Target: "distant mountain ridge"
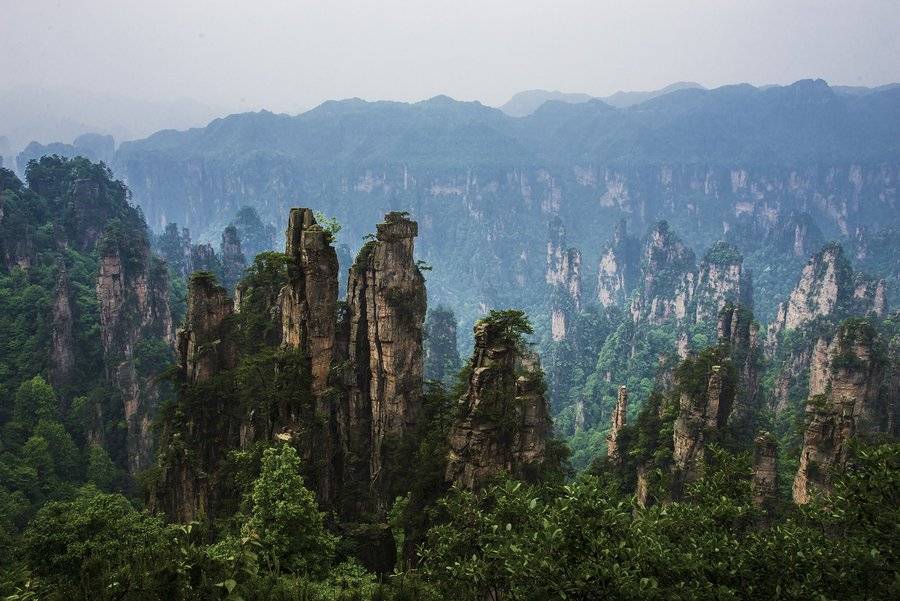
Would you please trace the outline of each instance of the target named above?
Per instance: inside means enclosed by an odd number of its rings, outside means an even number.
[[[514,95],[505,103],[498,108],[507,115],[514,117],[524,117],[533,113],[545,103],[551,101],[556,101],[574,104],[586,102],[595,98],[587,94],[581,93],[567,93],[556,90],[551,91],[536,89],[520,92]]]
[[[525,117],[535,112],[547,102],[562,102],[572,104],[584,103],[593,100],[599,100],[611,106],[618,108],[627,108],[643,102],[678,90],[695,88],[706,89],[699,84],[694,82],[676,82],[658,90],[648,91],[619,91],[607,97],[595,97],[582,93],[565,93],[557,90],[551,91],[537,89],[517,93],[508,101],[498,108],[506,114],[513,117]]]
[[[276,154],[311,165],[403,164],[435,167],[487,165],[521,165],[591,163],[654,164],[662,162],[686,163],[798,165],[825,161],[876,161],[900,157],[900,87],[890,87],[865,94],[838,94],[822,80],[802,80],[791,85],[760,88],[744,84],[707,90],[688,86],[622,109],[596,99],[575,103],[564,100],[550,100],[528,117],[515,118],[478,102],[457,102],[443,95],[417,103],[351,100],[329,101],[297,117],[267,112],[237,114],[214,120],[207,127],[181,131],[161,131],[143,140],[124,143],[117,154],[117,164],[126,171],[137,155],[160,153],[173,156],[246,157],[250,153]]]

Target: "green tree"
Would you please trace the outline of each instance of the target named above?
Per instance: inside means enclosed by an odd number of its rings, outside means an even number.
[[[56,477],[62,481],[75,482],[81,480],[82,470],[82,464],[79,451],[72,438],[61,423],[57,421],[42,420],[34,427],[34,436],[39,437],[46,441],[48,449],[53,461]]]
[[[326,235],[326,239],[329,243],[333,243],[336,239],[337,234],[341,231],[342,226],[338,220],[334,217],[330,217],[319,211],[315,211],[314,216],[318,224],[324,231]]]
[[[36,376],[23,382],[16,391],[13,412],[13,420],[30,431],[35,427],[40,420],[47,420],[54,421],[58,419],[58,402],[53,388],[40,376]]]
[[[175,572],[176,556],[175,537],[159,518],[137,512],[125,497],[117,494],[105,494],[86,486],[73,500],[50,502],[41,509],[24,534],[23,555],[40,588],[39,598],[51,600],[90,599],[126,599],[141,600],[177,598],[180,586]]]
[[[100,444],[92,444],[88,450],[87,473],[87,481],[103,491],[111,491],[118,477],[118,470],[112,461],[107,452]]]
[[[287,444],[276,448],[267,449],[263,454],[260,474],[254,483],[250,496],[250,517],[245,527],[247,533],[258,537],[269,556],[275,568],[313,576],[324,575],[329,568],[337,542],[335,537],[326,531],[324,524],[324,514],[319,512],[313,493],[304,487],[300,469],[300,461],[295,449]]]

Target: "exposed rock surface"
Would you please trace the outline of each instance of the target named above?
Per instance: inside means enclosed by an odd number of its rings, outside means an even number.
[[[163,232],[155,240],[155,250],[166,262],[170,272],[187,280],[193,271],[191,236],[188,228],[179,229],[178,224],[174,223],[168,223]]]
[[[753,318],[752,312],[742,306],[729,303],[720,311],[717,326],[717,339],[728,345],[730,359],[737,372],[737,386],[734,402],[729,418],[732,423],[745,423],[752,419],[759,408],[760,354],[761,356],[759,325]]]
[[[743,258],[737,249],[723,242],[717,242],[705,255],[700,267],[695,299],[696,307],[694,322],[713,321],[726,303],[740,304],[748,308],[752,307],[752,287],[750,275],[743,267]]]
[[[233,368],[237,361],[237,351],[226,327],[226,320],[233,314],[233,303],[224,287],[217,285],[211,278],[196,274],[189,280],[187,310],[184,327],[177,332],[177,357],[179,369],[185,382],[193,383],[204,382],[219,372]]]
[[[630,312],[635,323],[643,322],[653,325],[658,325],[668,321],[684,321],[689,315],[697,280],[694,254],[670,229],[666,222],[658,222],[650,232],[644,245],[642,256],[642,281],[637,293],[631,302]]]
[[[581,309],[582,297],[582,275],[581,270],[582,258],[581,251],[576,248],[565,248],[565,229],[557,216],[550,224],[547,252],[547,267],[545,279],[551,290],[551,335],[553,340],[557,342],[565,339],[570,329],[574,314]]]
[[[776,372],[771,403],[775,411],[782,411],[800,398],[804,400],[813,392],[802,389],[808,381],[811,385],[814,380],[809,377],[816,345],[820,337],[815,330],[822,327],[831,328],[841,320],[852,315],[866,315],[881,317],[887,312],[884,280],[869,280],[860,274],[854,274],[839,244],[829,244],[810,259],[803,269],[799,279],[788,300],[779,305],[775,319],[769,324],[765,344],[766,355],[773,361],[772,367]],[[786,332],[795,331],[794,341],[785,346]],[[819,369],[825,364],[819,360]]]
[[[335,332],[337,312],[338,264],[336,253],[325,232],[317,223],[312,210],[305,208],[295,208],[290,211],[286,237],[286,253],[291,260],[289,271],[290,283],[281,290],[278,300],[282,322],[282,343],[293,348],[301,348],[310,359],[314,394],[319,395],[326,389],[335,346]]]
[[[616,463],[620,461],[618,445],[618,439],[619,433],[626,424],[628,403],[628,392],[626,387],[623,385],[619,387],[617,402],[612,415],[612,421],[610,430],[607,436],[607,456],[608,460]]]
[[[52,311],[52,321],[50,363],[50,382],[58,392],[63,389],[71,381],[75,364],[75,343],[73,333],[73,309],[68,275],[64,265],[60,262]]]
[[[842,315],[851,313],[883,315],[886,310],[884,281],[873,282],[854,277],[852,269],[839,244],[828,244],[808,261],[787,301],[779,305],[775,318],[769,326],[767,340],[767,349],[771,354],[777,344],[779,335],[786,331],[803,327],[817,318],[837,314]]]
[[[338,261],[328,235],[316,222],[311,209],[291,209],[286,236],[286,261],[276,255],[238,284],[234,303],[209,273],[196,273],[191,277],[185,328],[178,333],[178,359],[188,405],[181,408],[183,415],[164,424],[165,447],[160,457],[160,476],[149,503],[174,519],[189,520],[203,513],[212,515],[234,501],[220,474],[229,450],[276,438],[298,446],[309,474],[308,485],[315,490],[321,502],[350,521],[363,515],[383,516],[398,493],[390,486],[403,477],[402,468],[411,457],[399,453],[405,438],[415,430],[423,395],[423,324],[426,307],[425,283],[412,254],[417,225],[402,214],[390,213],[378,227],[378,238],[365,246],[350,272],[348,304],[337,303]],[[258,361],[269,377],[279,379],[274,390],[248,391],[239,383],[241,360]]]
[[[365,244],[350,270],[348,286],[347,312],[349,341],[347,345],[348,360],[353,374],[348,383],[347,402],[342,408],[341,420],[346,454],[351,458],[346,479],[370,483],[378,504],[386,505],[394,500],[386,498],[382,486],[382,471],[394,470],[388,451],[415,429],[421,406],[423,379],[423,326],[426,310],[426,297],[424,279],[414,259],[413,250],[418,225],[400,213],[387,213],[384,222],[378,224],[376,239]]]
[[[598,280],[597,297],[602,307],[619,306],[624,306],[635,287],[640,275],[640,252],[639,243],[637,239],[628,235],[626,221],[620,220],[615,227],[613,239],[602,251],[598,269]]]
[[[796,503],[807,503],[815,490],[827,490],[831,484],[832,470],[845,466],[849,452],[848,442],[851,438],[886,431],[890,425],[889,410],[889,399],[884,396],[885,359],[878,350],[878,334],[866,320],[851,319],[844,322],[831,340],[820,338],[814,348],[810,368],[809,399],[806,406],[807,424],[802,446],[799,466],[793,485],[793,496]]]
[[[679,413],[674,425],[673,442],[673,459],[675,471],[676,495],[680,493],[680,488],[685,484],[698,478],[702,472],[704,451],[710,437],[714,437],[725,424],[732,407],[734,391],[728,372],[727,365],[712,365],[707,375],[705,390],[682,390],[679,400]]]
[[[525,478],[544,462],[546,441],[553,430],[547,402],[543,395],[541,368],[536,355],[520,347],[517,341],[508,339],[498,326],[481,320],[475,327],[475,347],[471,361],[472,369],[466,393],[459,401],[460,412],[449,433],[449,453],[446,470],[447,481],[468,489],[477,489],[492,477],[505,473],[518,478]]]
[[[769,509],[773,506],[777,498],[777,459],[778,447],[776,439],[768,432],[760,432],[754,439],[751,490],[753,503],[758,507]]]
[[[230,225],[223,230],[222,239],[222,257],[223,285],[228,290],[234,290],[236,285],[241,278],[246,264],[246,260],[241,248],[241,244],[237,230],[234,225]]]
[[[191,248],[191,266],[194,271],[203,271],[215,274],[217,277],[221,277],[223,272],[222,268],[222,264],[213,247],[209,242],[204,244],[194,245]]]
[[[123,249],[119,244],[105,245],[101,258],[96,290],[100,306],[101,337],[103,344],[107,375],[121,392],[126,425],[129,470],[133,475],[150,465],[153,455],[151,429],[152,419],[159,401],[158,383],[155,378],[156,374],[138,374],[135,363],[135,350],[139,342],[156,339],[171,345],[173,341],[173,326],[170,313],[167,275],[164,265],[151,256],[148,242],[143,238],[138,244]]]
[[[450,310],[443,307],[428,310],[425,325],[425,352],[424,375],[426,379],[450,384],[462,365],[458,348],[457,324],[454,314]]]

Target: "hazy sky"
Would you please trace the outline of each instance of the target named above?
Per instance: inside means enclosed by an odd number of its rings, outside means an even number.
[[[746,81],[755,84],[787,82],[817,76],[836,84],[876,85],[900,80],[900,0],[742,0],[654,1],[410,0],[353,1],[249,0],[0,0],[0,88],[27,84],[83,88],[155,100],[188,97],[231,110],[264,108],[291,112],[333,98],[420,100],[441,93],[498,105],[519,90],[541,88],[606,95],[620,89],[653,89],[674,81],[691,80],[709,86]]]

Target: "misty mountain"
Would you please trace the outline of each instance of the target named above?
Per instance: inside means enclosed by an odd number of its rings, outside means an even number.
[[[703,89],[702,85],[692,82],[677,82],[660,89],[651,91],[619,91],[609,96],[596,98],[584,93],[566,93],[558,91],[532,90],[517,93],[508,101],[498,108],[511,117],[522,117],[530,115],[539,109],[544,103],[553,101],[574,104],[584,103],[596,99],[616,108],[627,108],[677,90],[697,88]]]
[[[508,115],[514,117],[523,117],[531,114],[546,102],[551,101],[556,101],[570,103],[574,104],[586,102],[594,97],[587,94],[581,93],[566,93],[556,90],[552,91],[542,90],[528,90],[516,94],[498,108]]]
[[[625,108],[636,105],[651,99],[676,91],[686,89],[705,89],[700,84],[693,82],[676,82],[657,90],[649,91],[619,91],[611,95],[600,99],[608,104],[620,108]]]
[[[171,222],[190,228],[195,239],[216,240],[242,206],[255,207],[264,221],[276,224],[291,206],[312,206],[344,224],[338,240],[356,250],[375,221],[390,210],[406,210],[420,223],[419,256],[435,265],[428,277],[430,299],[452,306],[465,329],[489,306],[522,306],[535,314],[538,327],[546,327],[544,276],[549,222],[558,219],[566,231],[567,244],[582,249],[585,290],[592,290],[601,249],[619,219],[626,219],[632,231],[641,232],[665,218],[699,254],[730,232],[744,253],[757,252],[756,243],[793,214],[807,215],[825,238],[849,240],[859,226],[874,232],[900,225],[895,197],[900,155],[900,88],[858,96],[837,95],[824,81],[805,81],[762,89],[748,85],[678,90],[622,110],[597,99],[575,104],[551,100],[527,117],[514,118],[477,102],[458,102],[444,96],[412,104],[396,102],[331,101],[298,116],[262,112],[231,115],[190,131],[161,131],[146,139],[120,145],[113,170],[126,179],[150,226],[158,231]],[[772,288],[760,313],[767,319],[784,291]]]
[[[113,136],[118,140],[129,140],[144,137],[162,129],[174,128],[181,129],[204,125],[222,112],[186,97],[164,102],[157,102],[120,95],[101,94],[84,90],[48,88],[39,86],[24,86],[0,91],[0,134],[8,138],[13,152],[17,152],[33,141],[51,143],[72,140],[84,133],[93,132]]]
[[[212,121],[206,128],[159,132],[144,140],[122,144],[117,161],[125,169],[137,157],[150,153],[175,158],[238,158],[260,152],[312,165],[385,165],[390,164],[475,167],[486,164],[509,166],[547,164],[598,163],[645,164],[649,163],[794,164],[849,160],[866,161],[896,158],[900,152],[900,88],[889,88],[864,95],[838,95],[822,80],[803,80],[791,85],[758,88],[745,84],[712,89],[685,88],[622,110],[597,99],[576,103],[550,100],[526,118],[516,119],[478,102],[458,102],[443,95],[413,104],[386,101],[368,102],[358,99],[331,101],[298,116],[262,112],[237,114]]]
[[[101,161],[108,164],[112,162],[116,148],[114,136],[91,133],[87,133],[79,136],[70,144],[56,142],[47,144],[41,144],[32,140],[16,157],[15,163],[20,173],[25,173],[29,161],[39,159],[43,156],[54,155],[70,158],[82,156],[96,162]]]

